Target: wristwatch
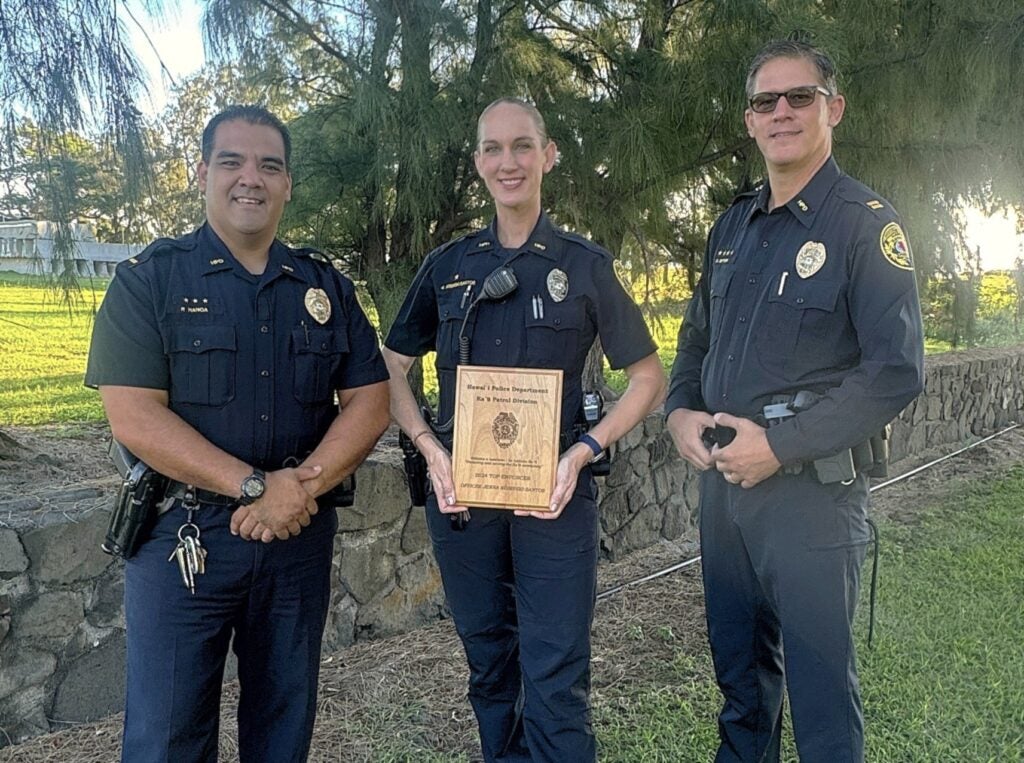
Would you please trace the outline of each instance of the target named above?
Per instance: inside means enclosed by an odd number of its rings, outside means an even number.
[[[253,473],[245,478],[241,483],[240,488],[241,494],[237,501],[240,506],[247,506],[253,503],[262,497],[266,489],[265,476],[265,472],[260,469],[254,469]]]

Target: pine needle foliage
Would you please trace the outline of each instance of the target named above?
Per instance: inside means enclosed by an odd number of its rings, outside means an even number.
[[[27,123],[38,130],[37,142],[48,189],[46,215],[57,224],[55,247],[59,267],[54,270],[55,287],[67,302],[79,295],[73,260],[75,246],[70,226],[78,214],[76,176],[68,171],[77,133],[101,134],[111,150],[121,158],[127,175],[130,195],[137,196],[145,189],[147,156],[143,119],[135,104],[141,74],[127,43],[124,25],[126,18],[119,4],[111,0],[0,0],[0,141],[5,148],[0,154],[0,171],[9,170],[16,160],[14,149],[18,142],[18,133]]]

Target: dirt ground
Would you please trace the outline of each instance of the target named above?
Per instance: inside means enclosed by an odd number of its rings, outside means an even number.
[[[375,761],[399,739],[424,750],[464,754],[471,762],[479,759],[472,714],[465,696],[466,675],[461,648],[450,622],[445,621],[401,636],[356,645],[325,658],[321,670],[319,712],[310,761]],[[651,674],[682,646],[706,665],[706,641],[699,563],[684,569],[599,599],[594,628],[593,699],[595,706],[611,706],[634,685],[657,685],[658,676]],[[954,490],[959,483],[997,477],[1011,467],[1024,462],[1024,428],[1013,430],[902,481],[874,490],[873,513],[911,524],[920,509]],[[37,763],[49,762],[104,763],[118,759],[121,715],[97,723],[85,724],[0,750],[0,762]],[[46,454],[56,460],[54,477],[70,485],[95,480],[97,467],[108,468],[96,454],[96,429],[8,431],[38,454]],[[599,568],[599,590],[604,591],[697,555],[693,542],[664,543]],[[233,684],[226,689],[221,728],[222,760],[236,759],[234,718],[238,687]],[[0,459],[0,498],[31,488],[31,481]],[[902,474],[951,452],[945,448],[893,467],[891,474]]]

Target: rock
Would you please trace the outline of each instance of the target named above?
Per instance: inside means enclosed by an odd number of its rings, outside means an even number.
[[[370,601],[382,591],[390,586],[395,567],[395,553],[400,542],[400,538],[387,535],[365,544],[353,545],[342,543],[339,559],[338,579],[344,587],[359,603],[364,604]]]
[[[0,595],[0,644],[4,641],[10,629],[11,619],[11,610],[9,597],[5,595]]]
[[[8,697],[19,691],[31,686],[42,685],[56,669],[57,661],[55,655],[10,640],[5,642],[0,649],[0,664],[3,668],[0,672],[0,699]],[[0,718],[0,727],[6,726]]]
[[[403,553],[410,554],[424,551],[431,548],[431,542],[425,516],[425,509],[421,507],[411,507],[408,512],[405,526],[402,532],[401,543],[401,549]]]
[[[351,595],[335,586],[332,593],[323,640],[323,649],[325,653],[334,651],[352,644],[355,640],[355,626],[359,605]]]
[[[84,618],[84,610],[80,596],[67,590],[40,594],[36,599],[30,601],[13,619],[14,632],[19,638],[40,639],[60,638],[71,635]]]
[[[355,505],[339,511],[339,532],[351,532],[390,525],[400,519],[409,508],[409,496],[404,471],[396,465],[368,459],[361,467],[357,475],[357,485]]]
[[[29,559],[26,554],[17,533],[13,530],[7,529],[0,529],[0,577],[11,577],[26,570],[29,565]]]
[[[0,749],[8,742],[15,744],[50,731],[44,708],[47,697],[47,693],[42,686],[36,684],[0,700],[0,731]]]
[[[356,634],[358,639],[384,637],[407,631],[411,628],[440,619],[444,613],[444,594],[438,570],[429,554],[421,554],[399,567],[395,577],[396,584],[380,598],[360,608],[356,620]]]
[[[108,569],[106,573],[97,581],[92,598],[87,610],[86,617],[90,624],[99,627],[111,627],[124,628],[124,611],[123,607],[124,587],[124,577],[122,569]]]
[[[113,558],[101,552],[100,545],[105,537],[109,516],[106,512],[96,511],[81,516],[78,521],[51,525],[25,533],[22,540],[36,577],[41,582],[62,585],[92,578],[101,573],[111,562]]]
[[[56,687],[52,710],[52,720],[67,722],[86,722],[100,719],[123,709],[125,684],[125,639],[123,633],[116,633],[94,649],[82,655],[64,668],[63,675]]]

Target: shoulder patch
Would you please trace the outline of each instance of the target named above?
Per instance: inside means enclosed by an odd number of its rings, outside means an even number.
[[[567,241],[577,244],[589,251],[593,253],[606,258],[613,259],[612,255],[605,248],[578,234],[555,227],[553,229],[556,236]]]
[[[900,225],[895,222],[891,222],[883,227],[880,236],[880,248],[882,253],[891,264],[898,268],[913,271],[912,256],[908,241]]]

